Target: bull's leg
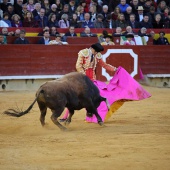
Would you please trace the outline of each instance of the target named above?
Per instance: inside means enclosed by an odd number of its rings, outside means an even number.
[[[95,109],[94,113],[97,119],[98,123],[98,124],[102,126],[103,124],[103,122],[101,118],[96,109]]]
[[[101,96],[100,97],[100,102],[104,101],[105,102],[108,109],[109,110],[110,109],[110,105],[108,99]]]
[[[103,124],[103,122],[100,116],[97,111],[97,107],[96,109],[92,101],[90,100],[88,100],[88,108],[86,108],[87,112],[90,113],[94,113],[97,119],[98,123],[98,124],[102,126]]]
[[[52,110],[53,114],[52,113],[51,119],[55,125],[57,125],[61,130],[65,130],[68,128],[66,128],[59,123],[57,119],[61,114],[63,112],[64,108],[64,107],[60,108],[55,109],[57,110]]]
[[[40,118],[41,125],[44,126],[45,124],[45,118],[47,109],[46,105],[42,102],[39,102],[38,100],[38,105],[41,113]]]
[[[65,125],[67,125],[71,123],[72,116],[74,115],[74,110],[72,110],[70,111],[69,109],[69,115],[65,122]]]

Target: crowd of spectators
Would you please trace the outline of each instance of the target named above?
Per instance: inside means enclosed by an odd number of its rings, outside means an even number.
[[[16,0],[0,0],[0,15],[1,25],[9,27],[40,27],[44,28],[46,26],[50,27],[63,28],[69,28],[69,26],[73,26],[76,28],[83,28],[87,27],[92,28],[114,28],[121,27],[122,29],[130,26],[133,28],[143,28],[141,27],[150,28],[170,28],[170,0],[79,0]]]

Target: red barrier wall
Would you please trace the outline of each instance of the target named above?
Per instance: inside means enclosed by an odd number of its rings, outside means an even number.
[[[84,48],[88,48],[88,45],[79,45],[57,46],[33,45],[6,45],[4,46],[0,46],[0,76],[29,75],[55,75],[59,74],[63,75],[70,72],[75,71],[75,64],[77,59],[77,55],[78,51]],[[142,70],[144,74],[148,74],[152,73],[157,74],[170,74],[170,50],[169,46],[135,46],[131,47],[119,46],[105,46],[105,50],[104,50],[103,54],[105,54],[107,50],[112,48],[120,50],[125,49],[132,49],[137,55],[138,53],[139,65]],[[120,66],[124,67],[130,74],[134,68],[134,60],[129,53],[113,53],[106,59],[107,63],[108,63],[117,67]],[[97,69],[98,79],[105,80],[105,79],[101,74],[101,69],[99,66]],[[137,76],[134,78],[138,78],[138,74]]]

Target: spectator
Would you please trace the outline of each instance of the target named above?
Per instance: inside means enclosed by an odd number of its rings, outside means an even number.
[[[9,32],[8,33],[8,28],[4,27],[3,26],[1,33],[2,35],[7,36],[13,36],[14,34],[14,32],[13,31]]]
[[[135,45],[135,43],[132,39],[134,38],[134,35],[132,34],[128,34],[125,36],[127,40],[125,41],[124,41],[123,45]]]
[[[158,5],[161,1],[164,1],[168,7],[169,5],[170,7],[170,3],[169,0],[158,0],[156,1]]]
[[[43,28],[44,27],[48,25],[48,19],[45,15],[45,9],[41,8],[40,11],[39,15],[36,16],[35,19],[38,23],[39,27]]]
[[[20,34],[21,30],[20,29],[16,29],[14,33],[14,36],[19,37],[20,37]]]
[[[159,3],[156,3],[160,0],[157,1],[153,0],[151,0],[152,2],[152,6],[156,8],[157,8],[157,4]]]
[[[51,11],[50,6],[49,0],[43,0],[42,3],[42,8],[46,9],[45,10],[45,15],[48,17],[50,13],[50,9]],[[51,9],[52,7],[53,6],[55,5],[55,9],[57,10],[57,5],[55,3],[54,5],[51,5]]]
[[[26,14],[26,15],[23,21],[23,27],[35,27],[33,28],[38,27],[39,27],[38,23],[36,22],[33,16],[32,12],[28,11]]]
[[[112,20],[112,15],[110,14],[108,14],[105,21],[104,22],[104,28],[110,28],[111,29],[116,28],[115,23],[116,22]]]
[[[2,0],[4,1],[0,1],[1,2],[3,3],[0,3],[1,10],[4,12],[6,12],[9,4],[8,1],[9,0]],[[12,5],[11,3],[10,5]]]
[[[149,39],[149,37],[151,37],[153,33],[154,35],[154,32],[152,31],[149,33],[147,33],[147,29],[144,27],[143,27],[138,31],[138,34],[140,37],[144,37],[145,39],[144,43],[142,44],[145,44],[146,42],[146,45]],[[142,40],[143,40],[143,39],[142,38]]]
[[[124,13],[125,12],[127,7],[129,7],[129,4],[126,3],[126,0],[120,0],[120,4],[118,6],[120,9],[121,13]]]
[[[38,40],[38,44],[41,44],[48,45],[50,40],[50,36],[49,31],[44,31],[43,36],[43,37]]]
[[[128,25],[132,27],[134,29],[139,28],[139,21],[138,23],[135,19],[135,14],[130,14],[130,19],[128,23]]]
[[[50,36],[56,36],[58,33],[59,35],[59,33],[56,28],[57,27],[51,27]]]
[[[152,0],[146,0],[143,6],[145,13],[149,13],[150,11],[150,7],[154,5],[152,5]]]
[[[59,14],[57,10],[57,5],[56,4],[52,4],[51,7],[51,8],[48,12],[47,14],[46,12],[46,16],[48,16],[52,13],[56,15],[56,19],[58,20],[59,18]]]
[[[92,33],[91,32],[90,28],[88,27],[87,26],[84,30],[84,32],[81,32],[80,35],[82,37],[97,37],[97,35]]]
[[[118,16],[117,21],[116,19],[115,26],[117,27],[126,28],[128,26],[128,22],[126,21],[123,13],[120,13]]]
[[[76,37],[77,35],[75,32],[75,27],[74,26],[70,26],[69,28],[69,32],[65,33],[65,35],[66,37],[71,36],[72,37]]]
[[[105,41],[105,38],[104,37],[108,35],[108,34],[107,30],[103,30],[102,33],[98,38],[100,43]]]
[[[75,0],[69,0],[69,12],[72,16],[73,12],[74,14],[77,8]]]
[[[15,44],[29,44],[29,41],[25,38],[25,34],[26,34],[25,30],[20,30],[20,34],[19,38],[16,39],[14,43]]]
[[[160,29],[164,27],[164,24],[161,19],[161,15],[160,14],[156,14],[155,17],[155,19],[152,24],[154,29],[158,29],[156,28]]]
[[[115,45],[113,41],[112,43],[112,36],[110,35],[105,35],[104,37],[105,41],[100,44],[103,45]]]
[[[152,35],[147,33],[147,29],[144,27],[143,27],[138,31],[138,35],[142,37],[145,36],[152,37],[150,36]]]
[[[31,12],[35,9],[34,6],[34,0],[28,0],[27,9],[27,10]]]
[[[115,32],[113,33],[113,37],[118,37],[122,36],[122,28],[121,27],[117,27]]]
[[[49,28],[54,27],[60,28],[59,27],[58,22],[56,18],[56,14],[52,13],[51,13],[48,18],[48,24]]]
[[[18,14],[14,14],[11,19],[12,19],[11,24],[12,27],[22,27],[23,26],[21,20],[20,16]]]
[[[136,15],[136,21],[137,21],[139,22],[143,20],[144,16],[144,11],[143,6],[138,6],[137,11],[138,11]]]
[[[76,12],[78,20],[82,22],[83,20],[84,22],[84,15],[85,15],[84,11],[84,7],[80,6],[78,7],[77,8]]]
[[[104,19],[103,15],[102,14],[98,14],[97,17],[97,19],[94,23],[94,28],[104,28],[104,25],[102,20]]]
[[[97,14],[96,10],[96,6],[92,5],[91,5],[89,10],[90,16],[90,21],[94,23],[94,22],[96,19]]]
[[[58,20],[61,20],[61,16],[64,14],[67,14],[68,16],[69,17],[70,16],[71,17],[71,15],[69,11],[69,5],[67,4],[65,4],[62,11],[59,13],[59,16]],[[70,18],[69,18],[69,19],[70,19]]]
[[[82,7],[83,7],[85,12],[89,12],[86,2],[86,0],[80,0],[80,2],[77,8]]]
[[[155,13],[156,15],[155,8],[156,7],[152,6],[151,5],[150,10],[147,14],[150,16],[150,23],[154,22],[155,18]]]
[[[58,12],[62,11],[63,7],[63,5],[60,0],[56,0],[55,3],[57,6],[57,10]]]
[[[74,26],[76,28],[80,28],[81,26],[81,24],[78,20],[77,14],[73,14],[71,19],[70,20],[70,26]]]
[[[4,39],[4,35],[0,34],[0,45],[4,45],[5,44]]]
[[[14,7],[12,5],[8,5],[6,13],[8,13],[9,17],[10,22],[12,17],[15,13],[14,12]]]
[[[90,7],[93,6],[97,7],[96,8],[96,13],[101,13],[102,11],[102,7],[98,4],[98,0],[91,0],[91,2]],[[89,12],[90,12],[90,11],[89,10]],[[89,9],[90,9],[90,8],[89,8]]]
[[[102,9],[102,13],[100,14],[102,14],[104,18],[103,17],[103,21],[105,21],[108,14],[110,14],[109,10],[107,9],[109,9],[107,5],[103,5]]]
[[[47,26],[44,27],[42,32],[38,33],[38,36],[43,36],[44,35],[44,31],[50,32],[50,28]]]
[[[9,19],[9,17],[8,13],[4,13],[3,15],[3,19],[2,20],[8,24],[8,27],[12,27],[11,22]]]
[[[157,12],[163,14],[164,12],[165,7],[166,9],[166,2],[164,1],[160,1],[160,2],[157,7]]]
[[[166,20],[164,19],[168,18],[168,13],[170,12],[170,8],[168,7],[167,6],[164,10],[164,12],[162,16],[164,17],[161,19]]]
[[[131,4],[130,5],[132,8],[132,13],[134,13],[136,15],[138,13],[137,10],[139,5],[140,7],[139,0],[132,0]]]
[[[63,14],[61,17],[61,20],[59,20],[58,24],[60,28],[69,28],[70,25],[68,19],[68,15],[67,14]]]
[[[89,27],[90,28],[94,28],[94,23],[90,21],[90,14],[89,13],[85,13],[84,17],[85,19],[83,23],[82,21],[82,28]]]
[[[130,14],[132,14],[132,7],[130,5],[128,8],[127,6],[125,13],[124,11],[125,20],[128,21],[130,20]]]
[[[41,7],[41,4],[40,3],[36,3],[34,6],[35,9],[32,11],[34,18],[39,15]]]
[[[118,16],[121,12],[119,7],[117,6],[111,14],[112,14],[112,18],[114,21],[117,20]]]
[[[122,34],[125,35],[130,34],[135,35],[136,34],[133,30],[131,26],[127,26],[126,29],[126,31]]]
[[[27,4],[23,4],[22,7],[22,15],[21,20],[23,21],[25,17],[27,12],[28,12],[27,8]]]
[[[5,21],[1,20],[0,21],[0,27],[9,27],[7,23]]]
[[[49,41],[49,44],[47,45],[68,45],[68,43],[66,42],[61,41],[61,35],[58,34],[58,36],[57,34],[55,40],[53,40]]]
[[[163,36],[165,36],[165,32],[164,31],[160,31],[162,32],[159,32],[159,38],[155,40],[154,38],[154,34],[152,34],[153,42],[154,45],[169,45],[169,42],[167,38],[165,37]]]
[[[169,11],[168,16],[165,20],[164,22],[165,24],[165,28],[170,28],[170,13]]]
[[[23,18],[22,11],[23,7],[22,9],[23,1],[24,0],[17,0],[16,4],[14,6],[14,10],[15,14],[19,15],[21,19],[23,19],[22,16]]]
[[[152,24],[149,22],[149,16],[146,14],[145,14],[143,19],[140,23],[139,21],[139,27],[142,28],[142,27],[149,28],[153,28]]]

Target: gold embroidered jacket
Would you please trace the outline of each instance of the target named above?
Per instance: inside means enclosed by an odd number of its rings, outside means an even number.
[[[76,64],[76,68],[78,72],[83,72],[81,73],[86,74],[86,70],[89,70],[87,69],[92,68],[93,70],[93,79],[96,79],[95,71],[97,63],[101,65],[100,66],[104,68],[109,71],[113,71],[112,72],[116,71],[116,67],[114,67],[109,64],[105,63],[102,59],[102,55],[101,53],[97,53],[94,57],[93,61],[91,61],[91,58],[92,54],[91,49],[86,49],[88,48],[81,50],[80,50],[78,54],[78,58]]]

